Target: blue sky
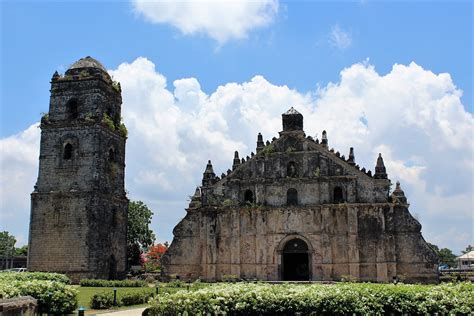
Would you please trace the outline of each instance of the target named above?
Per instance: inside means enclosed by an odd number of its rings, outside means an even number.
[[[257,26],[235,31],[226,22],[241,21],[241,17],[225,10],[218,16],[209,15],[210,26],[202,27],[195,15],[184,15],[188,29],[182,25],[182,15],[165,19],[156,15],[163,7],[141,11],[139,2],[87,1],[83,2],[1,1],[1,44],[0,137],[9,145],[13,140],[34,145],[38,133],[22,134],[48,110],[50,79],[54,71],[64,72],[71,63],[88,54],[98,59],[122,81],[127,81],[127,69],[147,71],[153,77],[152,82],[175,100],[172,106],[185,112],[200,113],[211,106],[204,105],[226,93],[234,93],[229,83],[236,83],[246,94],[253,85],[269,92],[275,87],[287,87],[285,100],[300,102],[303,110],[307,109],[309,121],[320,124],[315,132],[337,123],[338,116],[330,113],[327,121],[322,121],[324,107],[335,107],[352,99],[342,92],[345,82],[367,78],[399,86],[400,91],[406,91],[403,80],[413,80],[416,87],[405,100],[426,100],[417,92],[432,93],[434,101],[451,94],[456,95],[456,115],[449,115],[447,120],[460,117],[465,121],[465,128],[455,127],[451,134],[467,138],[464,151],[467,168],[462,181],[442,181],[454,172],[463,172],[447,164],[446,160],[455,158],[452,148],[443,148],[441,154],[433,143],[438,136],[428,132],[436,120],[439,116],[432,116],[425,125],[403,124],[420,141],[395,151],[400,142],[389,130],[369,144],[374,148],[386,148],[393,151],[393,170],[401,173],[400,179],[405,181],[408,198],[412,201],[412,212],[418,214],[428,236],[441,245],[451,247],[457,252],[473,239],[472,165],[472,56],[473,2],[308,2],[281,2],[268,0],[259,10],[244,14],[245,18],[267,14],[265,22]],[[194,149],[202,153],[201,161],[191,161],[180,146],[194,146],[188,140],[190,132],[184,129],[174,132],[178,143],[166,146],[175,146],[178,154],[183,154],[183,166],[160,160],[149,162],[150,175],[135,165],[133,153],[127,155],[127,187],[132,198],[140,198],[155,208],[154,228],[161,240],[170,240],[172,228],[184,214],[185,200],[198,183],[207,158],[216,160],[221,172],[227,169],[232,157],[220,161],[210,149],[218,140],[208,143],[210,136]],[[29,195],[33,187],[35,175],[25,175],[22,183],[23,196],[10,194],[6,182],[1,182],[2,197],[0,229],[12,231],[25,243],[27,234]],[[223,127],[221,147],[231,154],[233,145],[248,153],[253,149],[254,135],[235,135]],[[260,124],[270,138],[277,135],[280,110],[293,105],[279,101],[264,111],[275,121]],[[143,147],[139,140],[152,147],[132,126],[128,150]],[[2,170],[16,170],[24,162],[9,158],[9,154],[3,153]],[[430,202],[423,200],[427,193],[433,193],[445,209],[430,214]],[[366,167],[373,168],[375,157],[368,146],[361,157]],[[335,130],[335,145],[345,146],[351,136]],[[138,91],[124,90],[124,109],[128,100],[144,98]],[[215,4],[202,2],[181,10],[199,10],[204,12]],[[180,89],[199,97],[197,103],[178,98]],[[463,205],[462,216],[447,217],[452,205]],[[235,105],[241,115],[233,119],[245,121],[245,110],[249,105],[244,102]],[[206,131],[217,131],[221,125],[207,120]],[[169,179],[178,176],[180,171],[189,177],[179,184]],[[380,103],[391,103],[389,92],[380,97]],[[361,86],[361,91],[368,91],[365,100],[374,94],[369,86]],[[229,127],[233,127],[223,109],[220,114]],[[154,109],[129,105],[138,112]],[[151,179],[148,186],[140,185],[138,179]],[[426,159],[428,155],[441,155],[438,161]],[[457,238],[450,238],[448,231],[455,235],[458,228],[462,231]],[[157,119],[157,136],[171,137],[160,132]],[[30,166],[34,170],[34,159],[29,159]],[[252,80],[260,75],[265,81]],[[458,145],[453,143],[453,148],[462,152]],[[166,86],[159,81],[162,76],[166,81]],[[433,110],[419,107],[420,112]],[[407,67],[394,69],[396,64]],[[340,94],[340,100],[330,96]],[[346,77],[340,72],[347,68]]]

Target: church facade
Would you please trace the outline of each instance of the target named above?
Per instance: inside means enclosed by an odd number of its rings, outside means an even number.
[[[115,279],[125,276],[127,265],[127,223],[128,201],[124,187],[125,149],[126,135],[120,121],[122,100],[120,85],[112,80],[103,66],[93,58],[85,57],[76,62],[61,76],[56,71],[51,80],[51,94],[48,114],[44,115],[41,121],[41,135],[38,178],[31,196],[31,209],[29,238],[28,271],[47,271],[65,273],[75,282],[83,278]]]
[[[410,282],[437,282],[437,255],[427,244],[421,234],[421,225],[408,211],[409,204],[398,182],[392,194],[382,156],[378,156],[374,173],[358,166],[355,161],[354,151],[351,147],[348,158],[329,148],[327,134],[323,132],[321,141],[306,136],[303,130],[303,116],[292,108],[282,115],[283,130],[279,133],[279,137],[265,143],[261,134],[257,136],[256,153],[241,159],[236,151],[231,169],[217,177],[209,160],[204,172],[201,186],[197,188],[184,217],[173,230],[174,238],[162,260],[164,278],[199,279],[213,281],[231,277],[250,280],[339,280],[346,278],[362,281],[391,282],[395,277]]]

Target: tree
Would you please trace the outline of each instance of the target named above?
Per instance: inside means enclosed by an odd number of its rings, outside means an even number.
[[[129,204],[127,233],[128,255],[128,259],[131,265],[136,265],[140,264],[140,256],[143,252],[146,249],[153,244],[155,240],[155,236],[153,232],[149,227],[153,214],[153,213],[142,201],[131,201]]]
[[[156,272],[160,270],[161,266],[161,259],[162,255],[166,252],[167,248],[166,242],[165,244],[158,244],[151,246],[146,254],[145,266],[144,266],[146,271],[151,271]]]
[[[462,251],[462,254],[465,254],[469,252],[474,250],[474,246],[470,245],[468,245],[465,250]]]
[[[11,235],[6,231],[2,231],[4,232],[0,232],[0,256],[5,263],[4,267],[8,268],[8,260],[14,255],[15,251],[16,238],[12,235]]]
[[[446,248],[438,249],[440,248],[436,245],[429,243],[427,244],[438,254],[439,258],[439,264],[442,265],[446,265],[450,267],[452,267],[456,266],[456,257],[450,249]]]
[[[27,256],[28,250],[28,245],[25,245],[19,248],[15,248],[15,255],[18,256]]]

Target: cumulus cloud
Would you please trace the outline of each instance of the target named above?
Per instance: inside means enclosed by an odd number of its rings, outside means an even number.
[[[33,124],[25,130],[17,134],[1,139],[0,142],[0,230],[8,230],[16,236],[18,244],[23,244],[27,242],[26,237],[28,233],[30,201],[29,195],[32,191],[38,172],[39,143],[40,133],[39,124]]]
[[[269,140],[281,130],[281,114],[292,105],[304,115],[305,132],[309,135],[320,136],[323,129],[328,131],[329,145],[347,156],[350,147],[355,147],[356,163],[373,171],[379,151],[383,154],[389,176],[393,181],[400,180],[411,205],[411,212],[419,215],[424,227],[424,235],[427,240],[439,242],[440,246],[459,250],[472,241],[473,186],[471,177],[474,163],[472,153],[473,116],[464,109],[460,99],[462,93],[454,84],[449,74],[435,74],[414,63],[407,65],[395,64],[389,73],[381,75],[368,63],[355,64],[341,71],[340,80],[307,94],[271,83],[261,76],[256,76],[244,83],[226,83],[210,94],[203,92],[197,78],[185,78],[169,83],[150,60],[141,57],[130,63],[124,63],[110,73],[121,83],[123,94],[123,117],[128,127],[126,185],[132,199],[141,199],[155,210],[154,228],[161,240],[170,240],[172,228],[184,214],[186,199],[200,182],[207,160],[211,158],[217,175],[231,167],[234,150],[238,150],[242,157],[255,150],[257,132],[261,132]],[[2,170],[10,168],[22,171],[25,164],[31,171],[21,185],[26,186],[23,199],[27,201],[36,175],[35,154],[27,161],[3,158]],[[2,144],[16,140],[19,145],[8,147],[20,149],[24,143],[37,148],[38,129],[32,141],[28,136],[31,129],[3,140]],[[4,190],[8,183],[2,182],[3,199],[2,210],[19,197]],[[455,239],[440,232],[461,231]],[[24,223],[28,221],[27,210],[22,214]],[[21,152],[13,150],[13,156],[22,156]]]
[[[352,39],[350,34],[342,29],[340,27],[337,23],[336,25],[332,26],[329,36],[328,40],[330,45],[336,48],[343,50],[350,47],[352,44]]]
[[[135,11],[149,21],[153,23],[164,23],[169,24],[178,29],[185,35],[203,34],[213,39],[222,44],[230,40],[246,38],[253,29],[264,27],[270,25],[273,21],[278,12],[279,6],[278,0],[256,0],[220,1],[216,0],[196,1],[184,0],[186,1],[161,1],[139,0],[132,0],[133,6]]]

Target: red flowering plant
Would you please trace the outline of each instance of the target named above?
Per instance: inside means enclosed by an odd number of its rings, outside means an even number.
[[[167,244],[167,243],[163,244],[157,244],[150,247],[149,248],[147,253],[145,253],[145,260],[144,267],[146,271],[151,272],[156,272],[160,271],[160,260],[162,256],[166,251],[168,249]]]

